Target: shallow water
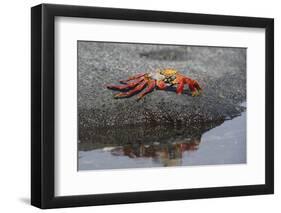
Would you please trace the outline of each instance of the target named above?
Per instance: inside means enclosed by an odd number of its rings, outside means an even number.
[[[184,127],[177,127],[169,128],[169,132],[166,127],[156,127],[152,128],[144,127],[131,127],[129,129],[122,129],[100,130],[98,134],[91,138],[91,142],[78,144],[79,149],[78,170],[116,169],[127,168],[140,168],[155,167],[178,166],[212,165],[225,164],[235,164],[246,163],[246,111],[239,116],[233,119],[218,124],[201,127],[188,128]],[[125,136],[119,132],[127,132]],[[103,143],[95,143],[96,139]],[[121,140],[121,144],[116,142]]]

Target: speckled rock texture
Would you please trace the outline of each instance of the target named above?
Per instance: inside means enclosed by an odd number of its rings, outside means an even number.
[[[240,48],[212,47],[194,46],[155,45],[139,44],[111,43],[82,41],[78,41],[78,122],[80,133],[94,128],[135,125],[143,124],[152,125],[162,124],[189,125],[197,125],[227,120],[239,115],[246,108],[239,104],[246,101],[246,48]],[[176,69],[183,74],[197,80],[203,88],[202,96],[192,97],[187,87],[183,95],[178,95],[173,91],[167,91],[155,90],[149,94],[141,101],[137,101],[135,96],[123,99],[114,99],[113,96],[116,92],[106,88],[106,84],[119,84],[119,80],[124,79],[135,74],[145,72],[151,72],[165,68],[171,68]]]

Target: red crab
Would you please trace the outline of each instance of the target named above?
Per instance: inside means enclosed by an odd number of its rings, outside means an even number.
[[[135,75],[130,77],[126,80],[120,80],[121,85],[108,85],[107,88],[110,89],[124,91],[113,96],[116,98],[123,98],[130,97],[146,88],[138,97],[138,101],[139,100],[152,91],[156,88],[162,90],[164,90],[174,85],[177,85],[176,93],[181,95],[184,89],[184,85],[187,84],[190,90],[191,90],[192,96],[197,96],[201,94],[202,90],[197,81],[190,78],[181,74],[177,70],[168,68],[170,69],[163,69],[158,71],[154,73],[143,73]]]

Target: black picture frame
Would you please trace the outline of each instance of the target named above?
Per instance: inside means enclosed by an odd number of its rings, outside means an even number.
[[[171,12],[107,8],[97,7],[74,6],[46,4],[42,4],[31,8],[31,113],[31,204],[43,209],[50,208],[71,207],[97,205],[130,203],[177,200],[204,198],[215,198],[220,197],[270,194],[274,193],[274,19],[264,18],[214,15]],[[54,21],[57,16],[69,17],[92,18],[154,22],[191,24],[244,27],[257,28],[264,28],[266,33],[265,64],[266,105],[265,168],[265,184],[259,185],[231,186],[208,188],[167,190],[123,193],[63,196],[57,197],[54,195],[55,183],[54,158],[55,142],[54,132],[55,134],[55,88],[54,81],[55,75],[54,62],[55,56],[54,52],[55,48],[54,39]]]

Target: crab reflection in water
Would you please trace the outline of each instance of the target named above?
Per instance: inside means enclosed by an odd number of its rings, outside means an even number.
[[[241,115],[231,120],[215,122],[189,126],[151,126],[147,125],[119,127],[118,126],[102,128],[82,128],[79,134],[78,152],[79,156],[79,161],[78,170],[93,170],[137,168],[142,168],[178,166],[213,165],[236,164],[246,163],[247,156],[246,151],[246,112],[243,112]]]
[[[110,151],[112,155],[117,156],[127,156],[130,158],[152,158],[155,163],[159,163],[165,166],[177,166],[181,165],[181,160],[184,152],[189,151],[195,151],[198,149],[200,142],[200,138],[194,138],[192,139],[188,139],[187,141],[183,141],[174,143],[165,143],[163,144],[155,142],[156,143],[146,145],[142,143],[134,144],[129,144],[122,146],[114,148]]]

